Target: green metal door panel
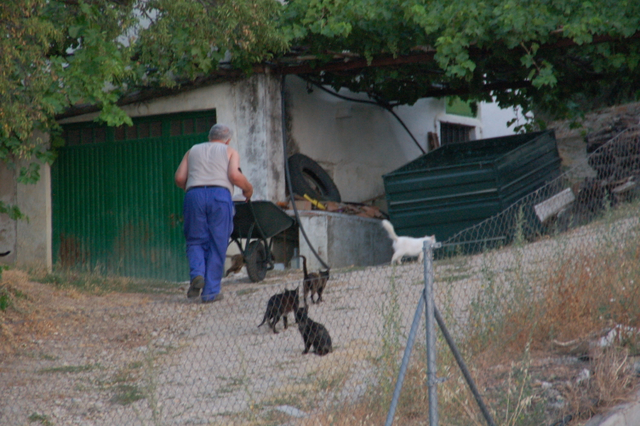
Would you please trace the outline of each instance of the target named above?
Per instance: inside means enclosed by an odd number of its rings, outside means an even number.
[[[504,173],[509,173],[509,171],[517,170],[519,164],[535,161],[535,158],[544,156],[550,153],[557,153],[557,144],[553,132],[545,132],[543,133],[537,133],[537,136],[528,142],[513,150],[503,155],[496,161],[496,165],[499,169],[504,170]]]
[[[105,249],[104,245],[93,246],[99,238],[98,231],[92,224],[105,222],[104,200],[99,199],[98,194],[103,193],[107,187],[105,180],[108,174],[104,169],[104,161],[89,165],[83,160],[91,150],[93,157],[101,158],[105,156],[104,145],[91,147],[79,146],[70,151],[61,150],[58,159],[52,169],[52,184],[54,231],[53,245],[56,254],[63,253],[62,263],[65,267],[73,264],[90,265],[95,263]],[[55,185],[62,182],[63,186]]]
[[[185,254],[182,227],[182,204],[184,193],[174,185],[174,173],[184,154],[192,145],[207,140],[206,133],[167,138],[156,138],[64,147],[60,149],[58,158],[52,169],[54,257],[61,266],[91,268],[99,267],[120,275],[179,281],[188,280],[188,266]]]
[[[536,169],[540,169],[542,165],[559,157],[555,139],[548,134],[544,134],[531,142],[503,156],[496,163],[496,168],[500,186],[505,185],[517,178],[527,174]]]
[[[469,227],[478,222],[499,212],[501,206],[499,200],[496,199],[492,201],[486,200],[475,205],[463,204],[456,206],[449,206],[437,209],[425,208],[410,211],[396,212],[392,215],[393,219],[403,224],[403,235],[412,235],[416,236],[433,235],[453,235]]]
[[[413,209],[420,209],[427,208],[430,210],[436,210],[441,209],[444,211],[448,209],[455,209],[459,206],[474,206],[488,202],[495,202],[500,203],[500,195],[495,188],[485,191],[478,191],[477,193],[469,194],[464,193],[454,194],[444,197],[425,198],[421,199],[416,197],[414,200],[392,201],[388,203],[390,210],[396,211],[409,211]]]
[[[507,207],[523,197],[523,194],[528,194],[534,191],[538,188],[558,177],[560,174],[561,157],[548,156],[535,163],[535,168],[531,167],[523,167],[525,173],[506,185],[500,188],[500,192],[502,199],[503,208]]]
[[[490,167],[472,167],[461,167],[454,176],[449,169],[429,169],[429,173],[419,172],[404,173],[387,177],[385,181],[387,192],[395,195],[411,193],[415,191],[426,190],[436,196],[453,192],[449,189],[453,186],[461,187],[466,192],[471,192],[475,189],[465,189],[468,187],[477,187],[477,190],[485,189],[496,185],[494,169]]]
[[[484,164],[491,166],[496,160],[496,159],[529,142],[541,133],[508,136],[488,139],[475,140],[469,142],[445,145],[418,158],[404,165],[386,176],[393,174],[394,175],[409,171],[424,172],[428,170],[430,172],[438,168],[445,169],[449,168],[451,176],[455,174],[465,165],[477,165]]]
[[[473,197],[479,194],[486,194],[496,192],[496,185],[494,179],[477,179],[479,180],[465,182],[464,184],[453,184],[447,187],[443,186],[437,186],[406,190],[397,190],[387,197],[390,204],[397,205],[419,201],[425,203],[434,203],[455,202],[462,197]]]
[[[543,185],[558,174],[561,160],[559,156],[553,131],[517,135],[446,145],[420,157],[383,177],[390,218],[398,234],[418,237],[428,234],[436,234],[438,240],[443,241],[469,226],[479,223],[493,216],[531,192]]]
[[[457,205],[444,205],[436,207],[428,207],[417,205],[413,208],[399,211],[394,211],[394,218],[401,220],[404,226],[411,227],[421,226],[425,224],[424,219],[428,217],[428,224],[431,226],[439,226],[449,223],[461,221],[483,219],[499,211],[500,211],[500,199],[489,199],[479,200],[475,203],[461,203]]]

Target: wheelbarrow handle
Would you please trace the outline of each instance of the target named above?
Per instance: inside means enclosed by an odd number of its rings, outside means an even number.
[[[250,199],[245,201],[248,205],[255,224],[257,228],[261,238],[263,238],[265,234],[263,232],[262,228],[261,228],[256,215],[255,212],[253,205]]]
[[[252,203],[251,200],[246,201],[248,205],[252,215],[254,224],[257,229],[259,236],[259,237],[263,241],[266,246],[267,242],[266,241],[267,237],[263,230],[255,213],[255,211]]]

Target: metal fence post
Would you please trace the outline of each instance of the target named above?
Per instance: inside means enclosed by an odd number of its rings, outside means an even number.
[[[436,355],[436,339],[434,323],[434,313],[435,309],[433,295],[433,271],[433,248],[440,244],[425,241],[423,245],[424,265],[424,279],[425,283],[424,294],[426,305],[426,325],[427,379],[429,403],[429,425],[434,426],[438,425],[437,378]]]
[[[395,388],[391,404],[386,421],[385,426],[390,426],[392,425],[404,380],[409,363],[410,357],[417,333],[418,328],[424,307],[425,304],[424,291],[419,300],[418,306],[416,310],[403,357],[398,379]]]
[[[489,426],[495,426],[495,423],[479,392],[462,357],[455,344],[437,308],[434,308],[434,312],[435,318],[439,325],[444,338],[452,352],[457,363],[479,407]]]

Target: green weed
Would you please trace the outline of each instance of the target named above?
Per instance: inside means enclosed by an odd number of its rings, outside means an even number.
[[[33,423],[37,422],[43,425],[44,426],[53,426],[53,423],[48,416],[38,413],[33,413],[29,415],[28,420]]]
[[[72,374],[90,371],[102,367],[98,364],[88,364],[90,365],[70,366],[66,366],[54,367],[42,369],[38,371],[41,374],[62,373],[67,374]]]
[[[109,275],[103,275],[100,271],[82,272],[66,268],[60,268],[51,272],[35,271],[31,271],[30,278],[34,281],[46,284],[50,284],[56,287],[64,289],[73,289],[85,293],[102,295],[113,292],[130,293],[145,293],[166,294],[175,293],[177,289],[176,283],[165,282],[157,280],[149,280]]]
[[[122,405],[128,405],[145,398],[145,394],[137,385],[131,384],[120,384],[115,387],[115,392],[111,400],[115,403]]]

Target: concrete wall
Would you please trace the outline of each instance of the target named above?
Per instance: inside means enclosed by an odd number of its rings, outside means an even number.
[[[339,268],[351,266],[366,266],[377,265],[389,262],[393,253],[391,241],[379,220],[319,211],[300,212],[300,222],[317,254],[332,268]],[[309,270],[325,269],[315,256],[304,238],[301,234],[299,238],[300,254],[306,256]]]
[[[216,109],[217,122],[229,125],[236,131],[230,145],[238,150],[241,160],[240,165],[243,171],[254,187],[254,199],[259,200],[281,201],[285,199],[285,184],[283,176],[284,159],[282,150],[280,78],[261,74],[242,81],[231,83],[223,83],[190,91],[174,96],[161,98],[145,103],[127,106],[123,108],[129,116],[134,117]],[[93,120],[98,114],[88,114],[61,121],[61,123],[83,122]],[[182,158],[176,158],[177,167]],[[235,194],[242,194],[237,188]]]
[[[52,266],[52,230],[50,165],[41,163],[41,176],[38,182],[34,184],[26,184],[18,183],[16,202],[22,212],[27,216],[29,220],[18,220],[16,224],[16,266],[43,267],[50,270]]]
[[[477,139],[514,133],[505,123],[514,116],[514,111],[500,110],[495,104],[480,104],[477,119],[446,115],[444,100],[422,99],[412,106],[403,106],[395,110],[418,141],[419,148],[391,113],[375,105],[345,101],[318,89],[308,93],[305,82],[293,75],[286,78],[286,109],[288,140],[288,154],[300,152],[316,160],[330,175],[338,187],[344,201],[362,201],[384,195],[382,176],[423,154],[420,148],[427,151],[427,132],[439,132],[439,122],[446,121],[471,125],[476,128]],[[280,76],[254,75],[247,80],[219,84],[152,101],[125,107],[126,112],[132,117],[216,109],[218,121],[232,126],[236,133],[231,143],[240,153],[242,170],[254,186],[254,200],[286,201],[285,189]],[[0,167],[2,182],[0,198],[17,203],[30,218],[30,222],[16,223],[0,215],[0,249],[7,247],[15,252],[4,261],[51,266],[51,201],[49,168],[44,166],[40,183],[33,186],[16,184],[11,170]],[[333,267],[377,264],[390,259],[390,243],[376,220],[341,216],[307,216],[302,225],[308,224],[314,235],[313,244],[325,251]],[[67,123],[93,120],[97,114],[88,114],[63,121]],[[367,100],[366,96],[342,90],[342,95]],[[305,243],[300,235],[302,255]],[[381,250],[380,240],[389,251]],[[181,159],[176,158],[176,167]]]
[[[382,176],[420,156],[422,152],[400,123],[388,112],[379,106],[347,101],[314,87],[309,94],[306,82],[295,76],[287,76],[286,98],[290,128],[290,151],[305,154],[320,164],[334,180],[344,201],[360,202],[384,194]],[[415,105],[397,107],[394,111],[410,130],[422,148],[427,151],[427,136],[429,132],[440,133],[441,121],[475,126],[475,139],[487,138],[513,134],[513,125],[509,128],[506,123],[518,114],[512,109],[502,110],[495,104],[479,104],[477,118],[471,118],[445,114],[445,99],[420,99]],[[369,100],[366,96],[342,90],[338,94],[351,98]]]
[[[0,215],[0,253],[9,250],[13,251],[9,256],[0,258],[0,262],[25,267],[43,267],[51,270],[52,264],[52,252],[51,193],[50,168],[48,164],[40,163],[40,180],[34,184],[25,184],[17,182],[16,175],[21,166],[27,166],[26,162],[17,163],[16,168],[10,168],[4,163],[0,163],[0,199],[6,203],[17,206],[27,219],[12,220],[5,214]],[[48,145],[48,136],[40,134],[34,135]]]
[[[308,94],[306,82],[295,76],[287,76],[285,93],[288,135],[288,154],[300,152],[317,161],[330,175],[338,187],[343,200],[359,202],[383,195],[384,191],[382,175],[391,171],[422,155],[422,151],[394,117],[379,106],[343,100],[316,88]],[[233,126],[236,135],[231,144],[240,152],[242,169],[254,186],[255,200],[286,201],[282,140],[281,93],[280,78],[268,75],[255,75],[249,79],[233,83],[224,83],[124,108],[131,117],[212,109],[216,109],[218,121]],[[502,110],[495,104],[479,104],[477,119],[445,114],[445,100],[433,99],[421,99],[412,106],[401,106],[395,110],[417,140],[420,147],[427,151],[427,132],[440,132],[439,124],[443,121],[474,126],[476,139],[512,134],[513,130],[505,124],[517,114],[512,110]],[[340,90],[341,95],[368,101],[367,96]],[[63,122],[91,121],[96,114],[72,118]]]
[[[229,124],[236,132],[231,144],[240,152],[242,169],[254,186],[254,199],[277,201],[286,199],[283,173],[284,158],[282,149],[280,79],[269,75],[258,75],[240,82],[219,84],[170,97],[162,98],[149,102],[125,107],[126,112],[132,117],[216,109],[218,122]],[[12,250],[11,256],[0,258],[0,262],[25,266],[52,266],[51,184],[50,169],[48,165],[41,165],[41,178],[35,185],[16,184],[15,171],[0,163],[0,199],[8,203],[17,205],[27,217],[28,221],[12,221],[5,215],[0,215],[0,251]],[[98,114],[87,114],[62,121],[62,123],[92,121]],[[175,158],[177,167],[182,158]]]
[[[11,264],[15,262],[16,256],[16,222],[10,219],[7,214],[0,214],[0,252],[12,251],[10,255],[5,257],[0,257],[0,264]],[[13,206],[16,202],[16,183],[13,170],[9,169],[6,164],[0,162],[0,201]]]

